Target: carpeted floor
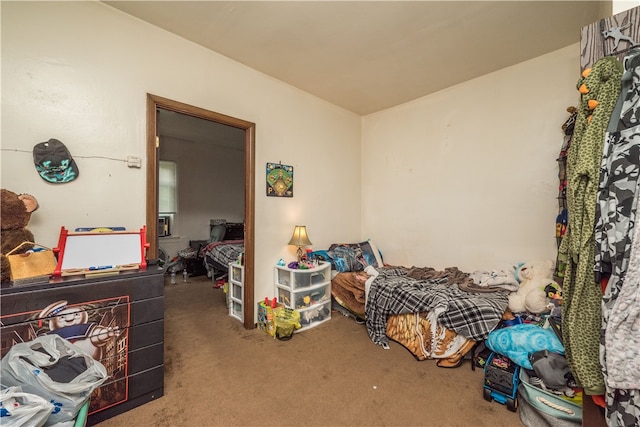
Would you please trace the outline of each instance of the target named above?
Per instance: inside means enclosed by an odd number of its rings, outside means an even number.
[[[296,334],[288,341],[275,340],[259,329],[245,330],[240,322],[228,316],[223,291],[212,287],[210,280],[205,277],[189,278],[189,283],[165,284],[165,393],[163,397],[101,423],[100,427],[121,426],[389,426],[513,427],[522,425],[518,415],[499,403],[484,401],[482,392],[483,376],[482,370],[471,371],[470,361],[455,369],[438,368],[434,360],[418,361],[405,349],[395,342],[389,351],[373,344],[368,337],[365,327],[334,311],[331,320],[312,329]]]

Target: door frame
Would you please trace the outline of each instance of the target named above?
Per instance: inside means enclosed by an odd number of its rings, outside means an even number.
[[[254,271],[255,259],[254,255],[255,195],[255,123],[250,122],[151,94],[147,93],[147,142],[146,146],[147,162],[146,185],[146,212],[147,238],[149,242],[148,258],[157,258],[158,248],[157,220],[158,212],[158,188],[159,140],[157,134],[157,107],[172,111],[234,127],[245,130],[244,147],[244,249],[243,324],[246,329],[254,329]]]

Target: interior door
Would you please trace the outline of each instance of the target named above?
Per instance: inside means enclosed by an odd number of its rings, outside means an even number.
[[[254,327],[254,255],[255,171],[255,124],[239,119],[154,95],[148,93],[147,98],[147,177],[146,218],[148,239],[150,246],[148,255],[150,259],[157,258],[158,246],[157,214],[158,210],[158,166],[159,158],[158,154],[159,140],[157,134],[157,109],[159,108],[180,113],[234,127],[244,130],[244,193],[245,249],[244,322],[245,328],[250,329]]]

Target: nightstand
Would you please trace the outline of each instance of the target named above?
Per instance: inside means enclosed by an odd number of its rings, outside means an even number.
[[[316,326],[330,319],[331,313],[331,263],[322,262],[317,266],[310,269],[292,269],[285,266],[275,266],[274,273],[275,291],[279,302],[290,308],[300,311],[300,322],[302,327],[295,332],[299,332]]]

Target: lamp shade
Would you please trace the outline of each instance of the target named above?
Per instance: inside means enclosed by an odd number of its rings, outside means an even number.
[[[306,226],[302,226],[296,225],[291,239],[288,245],[303,246],[313,245],[312,244],[307,235]]]

